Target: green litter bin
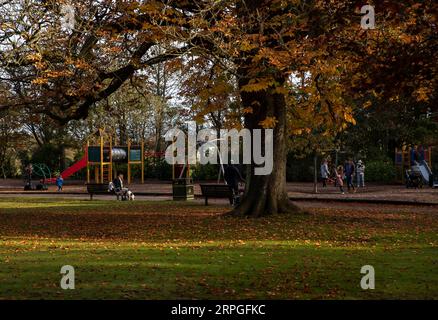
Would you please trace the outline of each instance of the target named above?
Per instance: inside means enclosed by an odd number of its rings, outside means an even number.
[[[173,200],[177,201],[181,201],[194,200],[194,186],[192,181],[193,180],[184,178],[185,179],[175,179],[173,182]]]

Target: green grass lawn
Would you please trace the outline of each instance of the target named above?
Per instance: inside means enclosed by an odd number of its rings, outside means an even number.
[[[199,203],[94,201],[26,198],[14,199],[0,199],[0,298],[63,299],[92,298],[105,299],[246,299],[377,299],[438,298],[438,214],[436,208],[368,206],[362,209],[356,204],[344,205],[340,208],[326,207],[317,204],[306,207],[307,214],[277,216],[259,219],[245,219],[222,216],[230,208],[226,206],[204,206]],[[376,270],[376,289],[365,291],[360,288],[360,267],[371,264]],[[63,265],[74,265],[76,274],[76,290],[62,290],[59,285],[61,277],[60,270]]]

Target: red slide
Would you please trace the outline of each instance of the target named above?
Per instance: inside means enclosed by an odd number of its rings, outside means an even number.
[[[84,157],[61,173],[61,174],[64,180],[65,179],[69,177],[78,171],[86,167],[87,165],[87,156],[85,155]],[[56,177],[49,179],[45,182],[50,183],[55,183],[56,181]]]

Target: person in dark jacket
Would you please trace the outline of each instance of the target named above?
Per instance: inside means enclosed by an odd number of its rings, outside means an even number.
[[[413,146],[412,148],[411,146],[410,155],[410,159],[412,164],[416,163],[418,159],[417,148],[417,146]]]
[[[119,174],[114,180],[113,182],[114,188],[115,193],[121,195],[123,201],[127,199],[127,194],[129,190],[126,188],[124,186],[123,178],[124,178],[123,174]]]
[[[227,184],[227,185],[231,186],[235,194],[238,194],[239,190],[238,186],[239,182],[245,182],[240,172],[236,166],[232,164],[226,167],[224,171],[224,178]]]
[[[417,152],[418,162],[421,163],[425,161],[425,150],[423,146],[421,145],[417,148]]]
[[[113,182],[115,191],[118,192],[120,192],[122,190],[123,186],[123,174],[119,174],[114,180]]]
[[[350,188],[352,188],[354,192],[355,190],[355,188],[353,183],[353,179],[355,172],[355,166],[352,159],[350,159],[345,163],[344,168],[344,174],[345,174],[348,191],[350,191]]]

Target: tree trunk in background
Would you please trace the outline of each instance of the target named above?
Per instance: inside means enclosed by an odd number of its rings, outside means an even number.
[[[126,123],[124,118],[121,119],[123,120],[119,122],[119,137],[120,145],[127,145],[128,141],[128,136],[127,132]]]
[[[63,143],[60,147],[60,162],[59,164],[60,168],[60,172],[63,172],[66,168],[66,147]]]
[[[315,152],[314,159],[314,186],[313,191],[315,194],[318,193],[318,179],[317,162],[317,155]]]
[[[160,122],[156,127],[155,132],[155,142],[154,151],[158,153],[162,151],[162,145],[161,141],[162,137],[162,126]]]

